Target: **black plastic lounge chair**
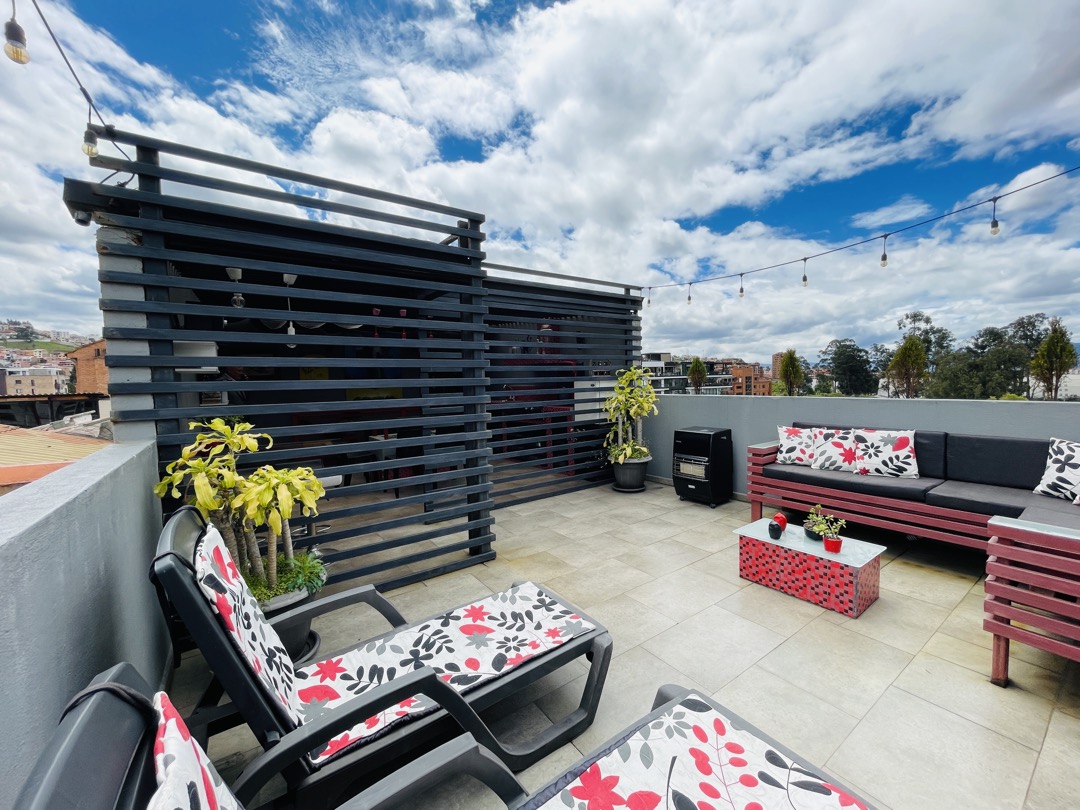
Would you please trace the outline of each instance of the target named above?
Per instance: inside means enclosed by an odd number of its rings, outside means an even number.
[[[582,732],[593,721],[611,657],[611,639],[606,630],[579,610],[532,583],[519,584],[504,592],[410,625],[373,586],[364,586],[314,601],[266,622],[234,566],[216,529],[205,525],[196,510],[184,508],[170,518],[162,532],[150,575],[169,607],[183,622],[240,715],[266,750],[277,750],[286,734],[315,721],[336,733],[309,747],[309,756],[280,763],[289,790],[305,796],[305,806],[330,803],[461,732],[445,709],[456,700],[473,712],[490,706],[583,655],[591,662],[579,707],[528,743],[501,746],[481,724],[480,731],[502,762],[515,772],[529,766]],[[305,666],[295,666],[278,641],[274,629],[363,601],[387,618],[394,630]],[[406,675],[411,675],[397,705],[376,711],[371,702]]]
[[[247,766],[232,789],[221,780],[196,740],[189,734],[165,693],[156,695],[131,663],[122,662],[99,674],[70,701],[53,736],[28,777],[12,807],[22,810],[66,810],[70,808],[91,808],[95,810],[145,810],[153,798],[155,807],[171,808],[251,806],[252,799],[288,762],[306,758],[311,749],[336,733],[326,721],[307,724],[285,736],[271,752],[260,755]],[[376,706],[388,707],[401,700],[404,688],[424,688],[419,682],[425,678],[451,695],[448,710],[463,727],[492,742],[486,727],[453,690],[443,684],[431,673],[410,673],[409,677],[379,690]],[[355,799],[340,806],[344,810],[364,807],[365,801]],[[160,795],[153,796],[163,781]],[[213,804],[206,794],[213,792]],[[155,765],[163,771],[159,778]]]
[[[486,784],[511,810],[561,810],[586,807],[676,808],[732,807],[769,809],[852,808],[872,810],[872,806],[834,779],[822,775],[813,765],[715,701],[681,687],[667,684],[658,691],[651,712],[530,796],[509,770],[468,732],[419,758],[355,797],[355,806],[371,810],[400,806],[453,775],[467,774]]]

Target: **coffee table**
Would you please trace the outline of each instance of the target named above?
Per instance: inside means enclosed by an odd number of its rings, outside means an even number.
[[[777,541],[768,535],[769,518],[763,518],[734,530],[739,537],[739,576],[853,618],[857,617],[878,598],[880,586],[880,556],[886,547],[844,536],[841,552],[836,553],[826,552],[822,543],[808,539],[800,526],[789,526]]]

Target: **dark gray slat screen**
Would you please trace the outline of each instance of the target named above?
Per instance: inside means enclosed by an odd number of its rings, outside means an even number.
[[[611,291],[489,276],[486,280],[488,313],[486,317],[491,401],[489,407],[495,506],[507,506],[610,482],[612,473],[604,461],[602,442],[609,428],[602,405],[612,386],[614,371],[640,361],[640,298],[637,288]]]
[[[492,524],[484,317],[480,215],[375,192],[368,195],[380,204],[405,204],[430,216],[452,216],[452,223],[426,222],[416,236],[416,218],[335,203],[332,223],[313,219],[302,209],[250,209],[223,195],[246,193],[236,185],[205,178],[194,184],[219,193],[212,201],[181,196],[177,181],[192,178],[151,168],[166,151],[311,185],[311,177],[126,135],[138,147],[139,191],[68,181],[64,194],[70,208],[94,211],[97,221],[137,232],[135,240],[102,243],[102,281],[109,286],[102,297],[117,422],[153,422],[163,466],[193,437],[187,421],[222,416],[243,417],[274,437],[275,447],[250,458],[251,463],[310,464],[328,481],[341,480],[329,493],[314,524],[334,581],[358,578],[390,587],[491,558]],[[308,197],[275,195],[275,202],[316,208]],[[325,181],[325,188],[365,196],[365,190]],[[128,340],[149,347],[149,355],[131,350]],[[442,233],[454,238],[458,245],[440,244]],[[240,268],[238,280],[230,278],[226,267]],[[167,180],[169,194],[161,194],[161,177]]]

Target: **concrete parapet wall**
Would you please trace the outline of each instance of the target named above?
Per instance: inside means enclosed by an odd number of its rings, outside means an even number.
[[[161,523],[160,504],[150,489],[157,476],[157,455],[153,441],[113,444],[65,468],[7,494],[0,501],[4,518],[0,526],[0,725],[0,762],[4,762],[4,785],[0,790],[0,807],[8,808],[54,730],[65,702],[97,673],[122,659],[132,662],[152,685],[162,682],[168,660],[169,638],[148,573]]]

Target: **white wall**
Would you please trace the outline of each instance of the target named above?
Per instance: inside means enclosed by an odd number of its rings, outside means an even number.
[[[150,490],[156,478],[156,449],[153,442],[113,444],[77,462],[0,498],[3,519],[0,523],[0,755],[4,776],[0,789],[0,807],[8,808],[55,728],[61,710],[71,696],[99,672],[121,660],[131,661],[151,684],[161,683],[168,661],[169,639],[148,573],[161,523],[160,503]]]
[[[797,421],[856,426],[931,430],[969,434],[1045,438],[1056,437],[1080,440],[1080,402],[1056,402],[882,399],[878,398],[706,396],[688,394],[661,396],[657,402],[659,414],[645,421],[645,437],[653,456],[648,475],[663,480],[671,480],[673,433],[677,429],[693,426],[728,428],[732,429],[735,493],[746,494],[746,449],[748,445],[774,440],[777,436],[776,426]]]

